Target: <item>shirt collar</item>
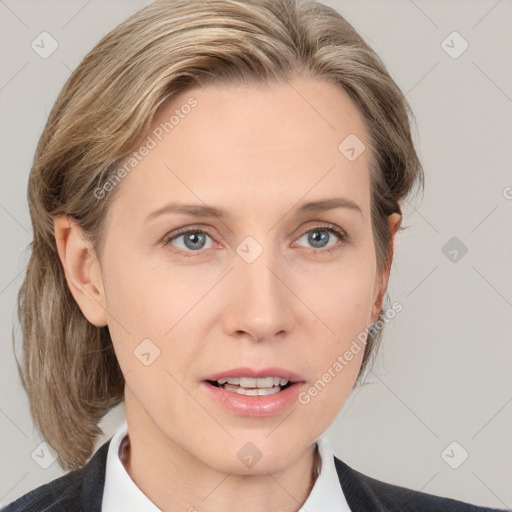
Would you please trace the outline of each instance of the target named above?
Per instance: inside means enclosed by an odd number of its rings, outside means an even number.
[[[160,512],[159,508],[141,491],[131,478],[121,462],[119,453],[122,441],[127,433],[127,423],[125,419],[112,437],[108,450],[102,506],[102,512],[125,512],[129,511],[146,512]],[[334,455],[327,436],[324,432],[316,441],[321,461],[320,473],[307,499],[298,512],[351,512],[343,493],[334,463]]]

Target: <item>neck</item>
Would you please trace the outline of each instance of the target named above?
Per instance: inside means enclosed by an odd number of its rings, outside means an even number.
[[[140,436],[136,425],[125,438],[121,446],[121,461],[133,481],[154,504],[163,510],[192,509],[191,504],[201,504],[207,500],[208,512],[218,512],[240,508],[247,512],[265,511],[270,512],[296,512],[307,499],[320,473],[321,463],[317,445],[312,445],[289,467],[277,472],[253,475],[226,474],[204,465],[190,454],[167,440],[164,450],[160,444],[158,436],[144,435]]]

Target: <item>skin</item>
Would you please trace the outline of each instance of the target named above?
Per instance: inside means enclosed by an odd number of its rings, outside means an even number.
[[[350,346],[351,342],[377,319],[389,275],[377,273],[370,214],[369,148],[351,163],[337,148],[341,141],[353,133],[368,146],[368,138],[360,113],[342,89],[321,80],[299,77],[289,84],[218,86],[186,91],[162,107],[152,127],[156,127],[193,96],[199,103],[123,180],[108,215],[104,253],[100,262],[72,218],[61,217],[55,220],[55,234],[68,285],[86,318],[95,325],[107,325],[126,381],[125,402],[131,449],[128,473],[141,490],[162,510],[197,510],[297,511],[309,496],[315,441],[333,422],[353,388],[363,356],[362,350],[306,405],[295,403],[286,411],[264,419],[236,416],[212,400],[199,384],[209,374],[240,366],[281,366],[303,375],[309,388]],[[146,216],[171,201],[216,206],[229,212],[225,219],[168,213],[144,223]],[[347,197],[359,205],[363,213],[343,208],[297,216],[294,211],[304,202],[333,197]],[[184,227],[209,230],[204,242],[186,245],[183,236],[174,239],[169,247],[160,244],[164,236]],[[254,262],[248,264],[235,250],[248,235],[254,238],[264,250]],[[147,367],[134,355],[135,348],[147,337],[160,349],[160,355]],[[236,454],[248,441],[257,446],[263,456],[251,469],[242,464]],[[346,242],[320,228],[327,240],[316,245],[307,235],[326,222],[348,234]],[[396,213],[388,219],[393,239],[399,217]]]

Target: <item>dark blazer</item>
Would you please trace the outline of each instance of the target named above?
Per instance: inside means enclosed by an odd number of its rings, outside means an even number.
[[[335,465],[343,492],[352,512],[462,512],[494,512],[506,509],[494,509],[476,506],[452,499],[440,497],[383,482],[367,476],[351,468],[338,458],[334,457]],[[109,440],[102,445],[84,467],[70,472],[25,494],[4,508],[0,512],[101,512],[102,497],[105,481],[105,474]]]

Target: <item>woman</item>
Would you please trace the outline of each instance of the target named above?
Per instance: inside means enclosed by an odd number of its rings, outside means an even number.
[[[32,416],[68,474],[21,497],[4,510],[95,510],[280,511],[491,510],[385,483],[359,473],[334,456],[323,436],[375,355],[384,322],[383,302],[393,256],[394,238],[402,222],[400,204],[424,177],[411,137],[407,102],[377,56],[338,12],[317,3],[261,0],[160,0],[149,5],[118,26],[91,50],[66,83],[52,110],[37,149],[29,183],[29,201],[34,233],[31,258],[18,300],[25,358],[19,373],[29,397]],[[112,407],[124,401],[127,421],[91,458],[95,440],[101,432],[97,424]]]

